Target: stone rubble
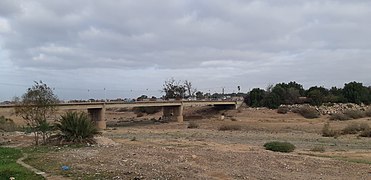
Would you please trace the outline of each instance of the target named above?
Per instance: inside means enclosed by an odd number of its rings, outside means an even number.
[[[329,115],[339,113],[344,113],[345,111],[352,110],[360,110],[362,111],[371,110],[371,106],[362,104],[358,105],[359,104],[349,103],[329,103],[319,106],[312,106],[308,104],[303,104],[285,105],[281,105],[280,107],[287,107],[289,112],[294,112],[298,109],[305,107],[313,107],[322,115]]]

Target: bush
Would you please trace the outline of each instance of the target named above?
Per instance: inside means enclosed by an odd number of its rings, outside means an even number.
[[[188,128],[193,129],[194,128],[198,128],[199,126],[196,122],[192,121],[188,124]]]
[[[362,131],[359,136],[364,137],[371,137],[371,129],[367,129],[367,130]]]
[[[288,113],[289,109],[287,108],[289,107],[282,106],[278,107],[277,112],[277,113],[281,114],[285,114]]]
[[[300,108],[298,113],[304,117],[308,119],[312,119],[317,118],[321,115],[319,113],[315,108],[311,107],[303,107],[301,108]]]
[[[14,123],[12,119],[6,118],[4,116],[0,116],[0,131],[10,132],[15,131],[18,129],[18,128],[15,123]]]
[[[270,142],[264,144],[265,149],[277,152],[284,152],[286,153],[294,151],[294,150],[296,147],[292,144],[288,142],[281,142],[277,141],[274,141]]]
[[[94,135],[99,134],[99,133],[94,123],[89,119],[87,114],[83,112],[79,113],[75,112],[68,112],[64,115],[62,115],[60,121],[56,125],[56,126],[61,132],[60,136],[65,140],[66,140],[70,142],[83,142],[83,141],[93,137]]]
[[[325,147],[323,146],[317,146],[313,147],[310,151],[317,152],[325,152]]]
[[[341,113],[335,113],[330,116],[330,120],[337,120],[341,121],[350,120],[351,119],[348,115]]]
[[[329,123],[325,123],[323,128],[322,131],[322,136],[325,137],[338,137],[340,133],[339,132],[332,129],[330,129],[330,125]]]
[[[367,117],[371,117],[371,109],[367,109],[365,112],[365,116]]]
[[[370,128],[368,125],[369,124],[363,123],[362,124],[356,123],[352,123],[348,125],[342,130],[342,134],[357,134],[358,132],[366,130]]]
[[[221,131],[230,131],[237,130],[241,130],[241,126],[236,124],[230,124],[226,125],[227,124],[220,126],[219,129]]]
[[[365,112],[364,112],[360,110],[348,110],[343,113],[353,119],[357,119],[365,117]]]

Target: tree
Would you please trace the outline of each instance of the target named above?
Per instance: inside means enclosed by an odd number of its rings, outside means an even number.
[[[205,97],[206,96],[202,93],[204,92],[198,91],[195,93],[197,99],[204,99]]]
[[[315,87],[310,87],[307,92],[307,96],[310,100],[311,105],[314,105],[319,106],[327,100],[329,100],[328,99],[324,97],[333,98],[329,96],[329,92],[326,88],[322,87],[314,86]]]
[[[35,145],[39,145],[39,135],[41,134],[43,138],[43,142],[46,143],[47,134],[50,127],[49,123],[47,121],[54,113],[56,110],[55,103],[56,105],[59,101],[56,95],[54,95],[53,90],[40,80],[39,82],[35,81],[35,84],[30,88],[28,88],[27,92],[20,98],[16,98],[16,105],[15,111],[17,115],[22,117],[27,123],[27,125],[34,134]]]
[[[167,99],[173,98],[178,99],[184,98],[186,90],[185,86],[181,84],[180,85],[180,81],[175,81],[172,77],[170,80],[166,81],[165,82],[163,85],[163,91],[165,94],[164,98]]]
[[[192,83],[190,81],[186,80],[184,82],[184,87],[186,88],[188,95],[188,97],[194,97],[196,92],[197,92],[197,89],[196,89],[192,87]]]
[[[250,91],[245,99],[245,103],[250,106],[253,107],[258,107],[262,106],[261,100],[262,101],[264,99],[265,95],[265,91],[263,89],[257,88],[255,88]]]
[[[136,99],[138,100],[136,101],[143,101],[144,99],[148,99],[148,96],[146,95],[142,95]]]
[[[276,93],[272,92],[268,94],[267,94],[261,102],[261,106],[263,106],[271,109],[275,109],[279,107],[281,103],[280,100],[280,98]]]
[[[344,97],[348,100],[348,102],[359,104],[364,103],[368,104],[368,99],[369,101],[368,95],[369,91],[368,91],[367,87],[366,87],[362,85],[364,84],[355,82],[345,83],[343,90]]]

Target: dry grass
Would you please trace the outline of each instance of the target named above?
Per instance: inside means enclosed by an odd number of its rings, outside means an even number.
[[[192,121],[190,123],[189,121],[188,128],[190,129],[194,129],[199,127],[199,126],[196,122]]]
[[[328,122],[324,124],[322,131],[322,136],[325,137],[338,137],[340,134],[340,132],[332,129],[331,130],[330,125]]]
[[[311,149],[310,150],[310,151],[315,152],[321,152],[321,153],[325,152],[325,147],[323,146],[316,146]]]
[[[353,119],[358,119],[362,118],[366,116],[365,112],[360,110],[348,110],[343,113]]]
[[[223,131],[234,131],[241,130],[241,125],[233,124],[223,124],[225,125],[221,125],[218,129],[218,130]]]
[[[337,120],[341,121],[350,120],[351,118],[349,116],[342,113],[334,113],[336,114],[332,114],[330,117],[330,120]]]

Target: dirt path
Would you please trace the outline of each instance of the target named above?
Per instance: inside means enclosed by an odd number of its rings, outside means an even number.
[[[39,170],[34,167],[31,166],[23,162],[24,159],[28,158],[28,154],[25,153],[23,156],[24,157],[19,158],[16,162],[26,168],[32,171],[36,174],[41,176],[48,180],[67,180],[69,179],[61,176],[58,176],[47,174],[46,173]]]

